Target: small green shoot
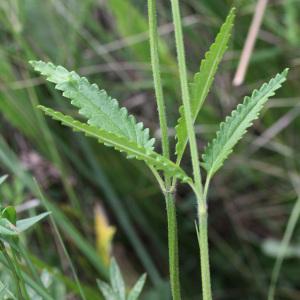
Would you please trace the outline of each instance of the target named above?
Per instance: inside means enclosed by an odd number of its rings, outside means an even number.
[[[140,277],[131,290],[127,294],[125,285],[124,280],[119,267],[115,259],[113,257],[110,266],[110,285],[105,282],[98,279],[97,282],[99,288],[101,292],[105,298],[105,300],[138,300],[144,286],[146,280],[146,276],[145,274]]]

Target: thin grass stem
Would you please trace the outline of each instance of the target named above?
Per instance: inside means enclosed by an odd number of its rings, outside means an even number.
[[[52,224],[54,231],[57,236],[59,243],[68,262],[73,276],[78,289],[80,295],[83,300],[87,300],[86,296],[84,292],[79,279],[74,265],[72,261],[64,243],[61,235],[54,219],[52,215],[50,215],[51,224]],[[37,182],[35,181],[34,180],[35,186],[39,194],[41,200],[48,211],[50,211],[44,196]]]
[[[300,217],[300,198],[299,196],[294,206],[286,227],[283,238],[281,242],[278,255],[275,262],[271,277],[271,281],[268,293],[268,300],[274,300],[276,288],[276,285],[280,274],[281,266],[282,266],[286,251],[289,245],[297,223]]]

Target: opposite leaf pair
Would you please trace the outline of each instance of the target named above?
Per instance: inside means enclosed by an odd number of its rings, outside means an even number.
[[[82,123],[70,117],[43,106],[39,106],[44,112],[63,124],[72,128],[76,131],[81,131],[87,135],[95,138],[100,142],[108,146],[112,146],[117,150],[126,153],[129,158],[134,158],[145,161],[148,165],[152,166],[158,170],[162,170],[167,174],[178,178],[184,182],[192,181],[182,169],[172,162],[159,154],[153,151],[154,139],[149,137],[149,129],[143,129],[142,123],[136,123],[135,118],[127,113],[126,108],[120,108],[116,100],[111,98],[102,89],[101,92],[95,84],[90,84],[86,78],[79,77],[74,71],[70,72],[60,66],[55,66],[51,63],[47,63],[40,61],[30,61],[35,70],[46,76],[47,80],[56,83],[56,89],[63,91],[63,95],[67,98],[71,99],[71,104],[79,108],[79,113],[83,115],[88,119],[87,123]]]
[[[35,70],[46,76],[47,80],[56,84],[56,89],[62,91],[64,96],[70,99],[72,104],[78,108],[80,114],[87,118],[87,123],[82,123],[70,117],[46,107],[39,106],[44,112],[63,124],[94,138],[108,146],[113,146],[116,150],[127,153],[127,157],[142,160],[149,166],[165,193],[167,206],[171,289],[174,300],[180,300],[179,266],[178,259],[176,210],[173,192],[177,179],[188,183],[193,189],[197,198],[199,227],[197,227],[200,244],[201,267],[203,295],[205,300],[212,300],[210,280],[207,230],[207,195],[211,178],[221,167],[235,146],[258,116],[264,105],[286,79],[287,69],[277,75],[258,90],[256,90],[248,97],[220,124],[220,128],[215,137],[205,148],[200,163],[195,135],[194,124],[211,86],[219,64],[226,50],[231,33],[234,19],[234,9],[231,10],[216,39],[202,61],[200,67],[200,72],[195,75],[192,84],[188,85],[182,29],[178,0],[171,0],[180,80],[184,105],[179,109],[180,118],[176,127],[176,164],[168,159],[168,155],[163,156],[153,150],[154,140],[149,137],[149,129],[144,129],[142,123],[136,123],[135,117],[128,115],[126,108],[120,108],[116,100],[110,98],[105,91],[101,90],[94,84],[90,84],[86,78],[82,78],[74,72],[70,72],[62,67],[40,61],[30,61]],[[156,1],[148,0],[149,12],[150,43],[152,63],[156,92],[158,96],[162,91],[159,68],[157,25],[156,18]],[[115,282],[120,276],[114,272],[115,280],[112,276],[112,287],[99,282],[102,292],[110,299],[125,300],[124,288]],[[180,163],[188,142],[190,146],[194,177],[192,180],[181,168]],[[163,136],[163,145],[168,145],[167,124],[162,97],[159,102],[157,98],[160,120],[160,126],[165,129]],[[200,171],[200,165],[207,171],[203,190]],[[163,171],[164,181],[160,176],[157,171]],[[112,269],[117,270],[113,262]],[[172,186],[169,178],[173,177]]]

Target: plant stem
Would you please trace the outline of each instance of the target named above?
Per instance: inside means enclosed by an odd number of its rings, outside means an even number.
[[[174,23],[176,44],[181,86],[185,117],[191,155],[194,176],[195,190],[197,196],[198,208],[199,236],[200,257],[201,263],[201,274],[202,280],[203,300],[212,300],[210,279],[209,260],[208,240],[207,231],[207,216],[206,197],[209,184],[209,177],[206,183],[204,193],[203,191],[197,146],[191,111],[190,99],[189,92],[186,67],[184,46],[180,13],[178,0],[171,0],[173,19]]]
[[[202,193],[202,183],[199,163],[199,159],[195,134],[191,110],[189,90],[188,84],[186,64],[185,58],[185,54],[182,29],[181,19],[178,0],[171,0],[173,18],[175,33],[176,44],[178,64],[179,68],[180,81],[182,94],[182,99],[184,107],[184,111],[190,148],[193,170],[195,184],[197,189]]]
[[[180,300],[181,298],[180,284],[179,271],[178,240],[177,223],[176,210],[174,196],[170,191],[165,194],[167,214],[168,224],[168,236],[169,258],[170,280],[171,284],[171,288],[173,300]]]
[[[161,130],[163,155],[168,159],[170,155],[169,150],[168,129],[167,122],[165,105],[161,80],[159,60],[158,41],[157,23],[156,12],[156,0],[148,0],[149,29],[150,46],[151,56],[151,60],[153,76],[155,91],[159,117],[160,126]]]
[[[204,204],[198,205],[198,222],[199,222],[198,226],[199,237],[198,235],[199,241],[200,254],[201,268],[202,287],[203,297],[204,300],[211,300],[212,298],[211,286],[210,277],[209,254],[208,237],[208,223],[207,221],[208,217],[207,210],[207,206],[204,202],[199,200],[197,201]]]
[[[163,156],[169,159],[170,157],[169,147],[168,130],[165,105],[161,80],[159,58],[159,42],[157,29],[156,6],[156,0],[148,0],[149,29],[151,60],[154,84],[160,124],[162,139],[162,144]],[[171,181],[169,177],[165,176],[165,188],[160,180],[160,176],[155,175],[165,195],[166,206],[167,212],[168,234],[169,262],[170,281],[173,300],[181,300],[179,273],[178,244],[176,209],[174,196],[170,188],[171,184]]]

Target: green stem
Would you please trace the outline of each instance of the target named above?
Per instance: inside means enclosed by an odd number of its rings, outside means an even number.
[[[197,146],[191,110],[190,100],[187,75],[184,46],[180,13],[178,0],[171,0],[176,42],[179,69],[183,103],[184,107],[184,111],[191,155],[195,186],[194,190],[197,196],[198,208],[199,236],[200,257],[201,263],[201,274],[202,280],[203,300],[211,300],[212,298],[210,278],[209,259],[208,239],[207,228],[207,216],[206,197],[209,184],[209,177],[205,186],[205,190],[203,191]]]
[[[169,258],[169,266],[170,278],[171,288],[173,300],[180,300],[181,298],[180,284],[179,271],[179,264],[178,245],[178,241],[177,222],[175,202],[173,193],[168,192],[165,194],[167,214],[168,226],[168,236]]]
[[[198,206],[198,227],[199,225],[198,231],[199,235],[198,236],[200,252],[201,272],[202,286],[203,300],[212,300],[211,284],[210,275],[209,256],[208,233],[208,221],[207,206],[204,200],[198,199],[198,203],[201,203]]]
[[[196,140],[196,137],[194,129],[192,115],[191,110],[189,90],[188,84],[186,64],[185,58],[185,54],[182,29],[181,19],[178,0],[171,0],[173,18],[175,33],[177,56],[179,69],[181,89],[182,95],[182,99],[184,107],[184,113],[185,117],[188,136],[190,147],[193,171],[195,184],[200,193],[202,193],[202,183],[199,163],[199,159]]]
[[[211,177],[207,176],[205,184],[203,194],[200,194],[195,187],[191,186],[195,193],[197,198],[198,206],[198,226],[197,230],[198,238],[200,252],[201,274],[202,286],[203,300],[212,300],[211,281],[209,258],[208,232],[208,224],[207,201],[207,195],[210,183]]]
[[[169,147],[168,130],[165,105],[163,94],[162,82],[161,81],[159,58],[159,42],[157,29],[156,6],[156,0],[148,0],[149,29],[151,60],[154,84],[161,131],[163,156],[169,159],[170,157]],[[165,176],[165,180],[164,184],[160,179],[160,176],[154,172],[154,174],[159,183],[161,188],[165,195],[167,212],[168,230],[169,263],[170,281],[173,300],[181,300],[179,270],[178,245],[177,224],[176,213],[176,209],[174,196],[170,188],[171,184],[171,181],[169,177]]]
[[[168,128],[167,123],[165,104],[163,94],[163,90],[161,80],[159,58],[159,47],[157,27],[156,8],[156,0],[148,0],[149,29],[150,46],[151,56],[151,60],[153,76],[155,91],[159,117],[160,126],[161,130],[162,144],[163,155],[167,158],[170,156],[169,151]]]

